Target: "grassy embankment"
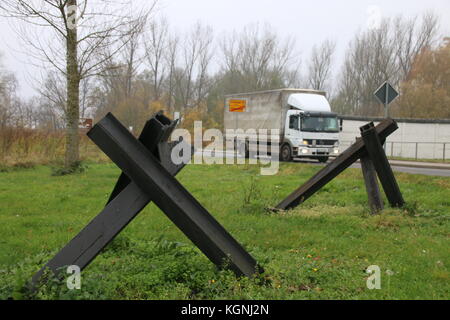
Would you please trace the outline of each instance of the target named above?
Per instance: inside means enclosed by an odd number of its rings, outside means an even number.
[[[350,168],[297,209],[281,214],[270,213],[264,209],[273,206],[317,171],[320,167],[304,164],[283,164],[277,176],[259,176],[259,167],[245,165],[222,166],[188,165],[178,178],[186,187],[265,268],[268,282],[262,283],[258,280],[236,279],[230,272],[220,271],[176,228],[156,206],[150,205],[104,250],[82,274],[82,290],[69,292],[64,284],[54,283],[40,290],[36,298],[91,299],[325,299],[448,299],[450,290],[450,254],[449,247],[450,225],[450,179],[397,173],[398,180],[408,205],[406,209],[387,209],[379,216],[370,216],[360,170]],[[115,165],[109,163],[97,164],[91,163],[85,173],[60,177],[51,176],[51,169],[47,166],[0,172],[0,299],[27,297],[20,289],[22,284],[93,218],[102,208],[119,173]],[[381,266],[382,290],[367,290],[365,269],[371,265]]]

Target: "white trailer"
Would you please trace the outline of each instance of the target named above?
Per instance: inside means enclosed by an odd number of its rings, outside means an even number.
[[[273,140],[261,138],[260,132],[277,130],[279,134],[277,138],[277,149],[281,161],[289,161],[295,158],[312,158],[324,162],[331,156],[337,156],[339,152],[339,139],[340,125],[336,114],[331,112],[331,108],[324,91],[301,89],[280,89],[265,91],[227,95],[225,103],[224,120],[225,137],[228,145],[232,145],[239,151],[241,155],[247,157],[261,153],[268,154]]]

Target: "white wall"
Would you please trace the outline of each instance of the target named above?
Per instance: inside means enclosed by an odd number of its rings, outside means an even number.
[[[446,143],[445,158],[450,160],[450,123],[425,123],[403,122],[399,119],[398,123],[399,129],[389,136],[387,140],[386,152],[388,156],[407,158],[415,158],[417,149],[417,158],[422,159],[443,159],[444,155],[444,143]],[[360,137],[360,132],[359,128],[372,120],[343,120],[343,130],[340,135],[341,145],[341,152],[354,142],[356,137]],[[379,124],[375,120],[374,124]]]

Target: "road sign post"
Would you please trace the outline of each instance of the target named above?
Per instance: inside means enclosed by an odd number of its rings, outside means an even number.
[[[399,93],[394,89],[390,83],[386,81],[386,82],[381,85],[374,93],[375,97],[384,105],[385,114],[385,118],[389,118],[389,114],[388,105],[399,96]]]

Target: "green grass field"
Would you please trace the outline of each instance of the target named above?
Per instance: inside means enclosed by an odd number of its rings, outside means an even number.
[[[230,271],[219,271],[166,217],[154,204],[149,206],[100,254],[82,274],[82,290],[69,291],[64,283],[52,281],[31,298],[44,299],[446,299],[450,298],[450,179],[396,173],[398,181],[408,205],[405,209],[387,209],[379,216],[370,216],[361,172],[350,168],[297,209],[283,213],[271,213],[265,209],[276,204],[321,168],[316,166],[295,163],[282,165],[277,176],[260,176],[258,166],[188,165],[177,178],[257,260],[267,270],[263,276],[255,279],[237,279]],[[31,297],[22,288],[25,281],[85,226],[103,207],[119,173],[114,164],[90,164],[84,174],[59,177],[51,176],[51,168],[43,166],[0,173],[0,299]],[[365,268],[377,264],[381,269],[381,290],[367,290]]]

